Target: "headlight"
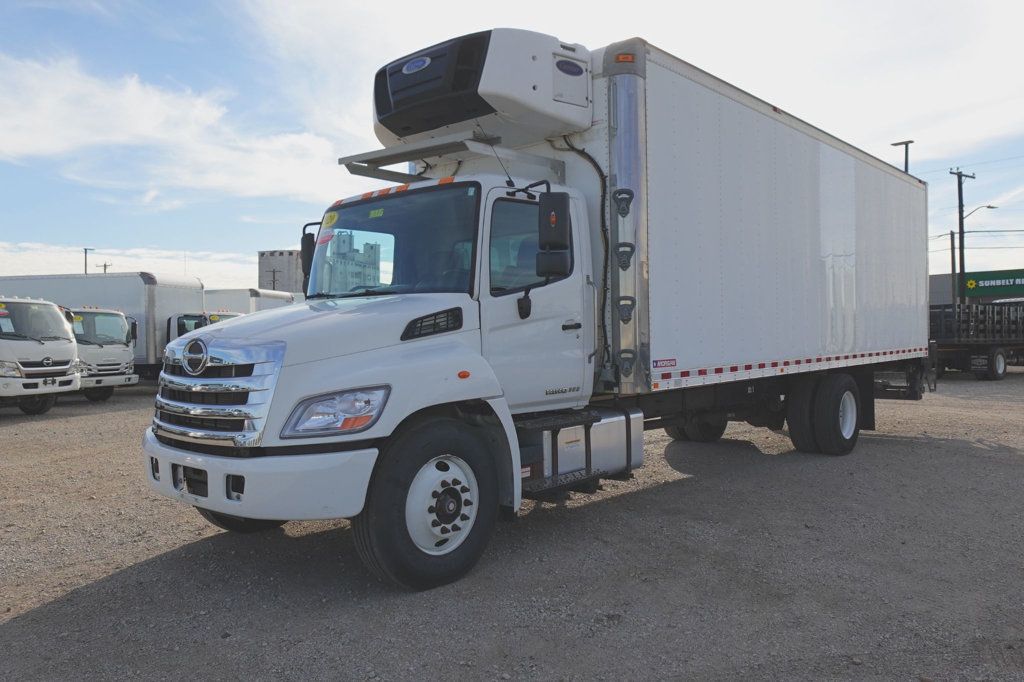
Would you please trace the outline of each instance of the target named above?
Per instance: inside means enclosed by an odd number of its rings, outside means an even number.
[[[90,375],[90,366],[85,362],[80,359],[76,359],[72,364],[72,369],[70,373],[75,373],[83,375]]]
[[[17,363],[6,361],[0,361],[0,377],[17,378],[22,378],[22,373]]]
[[[387,400],[390,390],[388,385],[343,391],[315,396],[301,401],[293,411],[281,433],[281,438],[296,438],[355,433],[368,429],[376,422]]]

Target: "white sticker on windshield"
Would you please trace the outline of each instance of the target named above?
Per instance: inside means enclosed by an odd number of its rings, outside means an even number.
[[[469,187],[467,191],[467,196],[474,196],[475,194],[475,187]]]

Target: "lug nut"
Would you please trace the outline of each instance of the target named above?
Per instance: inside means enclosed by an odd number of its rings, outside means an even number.
[[[464,522],[469,520],[470,518],[467,514],[463,513],[460,517],[460,520]]]
[[[430,514],[436,513],[435,512],[435,507],[433,506],[431,506],[427,508],[427,512]]]
[[[432,498],[436,498],[439,497],[439,492],[435,490],[436,491],[432,491],[431,494]]]
[[[463,493],[467,493],[471,490],[466,486],[462,486],[460,489],[460,492]]]
[[[446,526],[445,526],[441,528],[440,533],[443,534],[448,534],[450,533],[450,529]]]
[[[456,524],[453,524],[451,528],[452,528],[452,531],[460,531],[461,529],[461,527]]]
[[[468,499],[464,499],[466,500],[463,500],[463,506],[472,506],[473,504],[472,500]]]
[[[452,481],[452,485],[455,486],[459,486],[462,484],[460,480],[456,479],[453,479]]]
[[[435,519],[436,520],[432,520],[431,525],[431,526],[435,528],[440,526],[441,524],[441,522]]]

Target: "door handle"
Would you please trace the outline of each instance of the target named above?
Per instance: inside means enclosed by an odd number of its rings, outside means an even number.
[[[582,328],[582,323],[578,322],[569,322],[571,323],[566,323],[561,326],[563,331],[578,330]]]

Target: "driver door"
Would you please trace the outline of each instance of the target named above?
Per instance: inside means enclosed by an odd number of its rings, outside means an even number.
[[[508,198],[504,188],[489,192],[485,217],[481,303],[482,350],[501,383],[505,397],[513,413],[579,407],[588,403],[593,374],[588,359],[593,343],[593,329],[585,314],[588,290],[585,275],[589,268],[589,258],[584,249],[585,241],[577,238],[579,226],[586,226],[578,202],[573,202],[572,272],[566,277],[546,283],[536,275],[538,204],[520,197]],[[529,289],[530,315],[521,319],[519,302]]]

